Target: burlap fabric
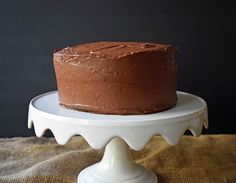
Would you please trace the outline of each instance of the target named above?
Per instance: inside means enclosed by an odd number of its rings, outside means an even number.
[[[174,146],[169,146],[161,136],[155,136],[142,151],[136,152],[131,150],[131,155],[134,160],[146,167],[155,171],[158,176],[160,183],[236,183],[236,135],[206,135],[198,137],[184,136],[178,145]],[[57,182],[62,183],[76,183],[78,173],[84,168],[101,160],[103,152],[103,150],[97,151],[90,148],[83,138],[79,137],[72,138],[70,142],[63,146],[57,144],[53,138],[40,138],[33,137],[29,138],[18,138],[0,139],[0,183],[23,183],[27,182],[40,183],[53,183]]]

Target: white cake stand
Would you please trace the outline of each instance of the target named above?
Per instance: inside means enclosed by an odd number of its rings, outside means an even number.
[[[128,145],[135,150],[142,150],[151,137],[157,134],[161,134],[166,139],[169,144],[173,145],[177,144],[184,132],[188,129],[196,136],[200,135],[203,124],[208,128],[207,106],[204,100],[196,96],[182,92],[178,92],[178,100],[177,104],[174,108],[162,112],[144,115],[103,115],[84,112],[80,112],[63,108],[58,105],[58,95],[57,91],[47,93],[43,94],[31,100],[29,107],[28,127],[31,128],[33,122],[37,137],[41,137],[47,129],[51,130],[59,144],[66,144],[73,135],[82,135],[93,149],[100,149],[106,146],[105,152],[102,161],[85,169],[78,175],[78,183],[157,183],[157,177],[153,172],[133,162],[130,157],[128,151]]]

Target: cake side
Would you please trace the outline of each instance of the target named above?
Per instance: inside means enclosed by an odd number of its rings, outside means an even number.
[[[175,47],[168,45],[162,45],[151,43],[143,43],[109,42],[104,42],[100,43],[94,43],[76,46],[71,48],[66,48],[55,52],[53,60],[57,79],[57,83],[59,95],[60,104],[66,107],[78,110],[108,114],[143,114],[157,112],[171,108],[176,104],[176,74]]]

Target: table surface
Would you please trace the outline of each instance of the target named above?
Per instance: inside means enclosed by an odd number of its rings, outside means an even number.
[[[138,152],[131,150],[131,157],[137,162],[148,168],[153,170],[158,176],[160,183],[181,183],[186,182],[197,183],[201,182],[214,183],[236,183],[236,135],[203,135],[199,137],[184,136],[177,146],[169,146],[162,137],[158,136],[153,137],[143,150]],[[43,138],[30,137],[26,138],[12,138],[0,139],[0,182],[9,183],[19,183],[32,182],[36,183],[43,182],[49,183],[62,182],[76,182],[77,176],[80,171],[86,167],[97,162],[102,158],[103,150],[96,151],[89,147],[85,140],[81,137],[74,137],[66,145],[62,146],[56,143],[54,138]]]

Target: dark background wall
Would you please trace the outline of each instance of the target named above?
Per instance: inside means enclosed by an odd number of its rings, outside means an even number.
[[[28,0],[0,0],[0,137],[25,136],[34,135],[33,130],[27,130],[27,119],[28,105],[31,98],[39,94],[56,89],[56,85],[52,61],[52,49],[65,47],[72,44],[105,40],[110,41],[114,40],[123,41],[148,41],[172,44],[178,46],[178,90],[185,91],[201,96],[208,102],[210,127],[205,133],[236,133],[236,123],[234,119],[236,97],[235,96],[235,85],[236,73],[234,65],[235,59],[233,55],[235,51],[236,31],[235,27],[236,19],[234,5],[228,1],[214,1],[200,0],[196,1],[142,0],[101,0],[97,1],[65,0],[42,0],[38,1]]]

